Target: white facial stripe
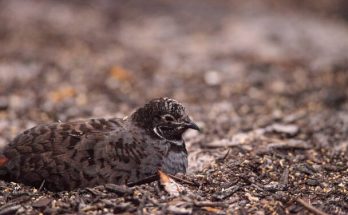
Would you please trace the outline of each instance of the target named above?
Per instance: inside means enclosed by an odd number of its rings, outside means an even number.
[[[156,126],[153,130],[155,134],[159,137],[163,139],[165,139],[160,133],[157,128]]]
[[[179,146],[183,145],[183,140],[168,140],[169,142]]]
[[[158,130],[156,126],[153,130],[156,135],[162,139],[164,139],[171,143],[172,143],[179,146],[183,145],[184,141],[182,140],[169,140],[165,138],[161,135],[161,132],[159,128]]]

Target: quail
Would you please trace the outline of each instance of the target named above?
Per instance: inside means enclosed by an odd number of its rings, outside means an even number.
[[[108,183],[121,184],[134,183],[156,174],[159,169],[169,174],[185,173],[188,164],[186,147],[182,135],[188,129],[200,130],[198,126],[192,121],[181,104],[174,99],[166,98],[158,98],[150,101],[136,110],[128,117],[122,119],[116,118],[104,119],[104,118],[73,122],[44,124],[36,126],[20,134],[11,142],[5,148],[0,154],[0,177],[6,179],[34,186],[39,186],[43,184],[46,189],[55,191],[70,190],[77,188],[89,187]]]

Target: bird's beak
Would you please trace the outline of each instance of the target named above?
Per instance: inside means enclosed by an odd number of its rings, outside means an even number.
[[[201,130],[198,126],[198,125],[193,122],[190,120],[190,121],[186,123],[186,127],[189,128],[199,131],[201,131]]]

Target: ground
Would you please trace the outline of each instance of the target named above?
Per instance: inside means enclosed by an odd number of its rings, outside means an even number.
[[[55,193],[10,182],[0,181],[0,214],[74,213],[87,214],[120,213],[159,214],[232,214],[305,214],[309,213],[348,214],[348,16],[347,12],[348,4],[343,1],[223,1],[194,0],[188,1],[66,1],[14,1],[0,1],[0,145],[4,146],[18,133],[39,123],[105,116],[124,116],[151,98],[166,96],[175,98],[186,106],[192,117],[202,128],[202,133],[188,132],[185,137],[190,155],[189,173],[176,182],[163,180],[128,188],[112,185]]]

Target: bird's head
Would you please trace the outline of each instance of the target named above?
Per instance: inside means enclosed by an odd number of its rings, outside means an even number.
[[[182,141],[182,136],[184,132],[188,129],[194,129],[200,131],[199,127],[192,121],[186,112],[184,107],[180,103],[173,99],[165,98],[161,98],[157,99],[154,99],[135,111],[130,118],[137,126],[141,127],[154,136],[158,138],[165,139],[169,141],[175,142]]]

